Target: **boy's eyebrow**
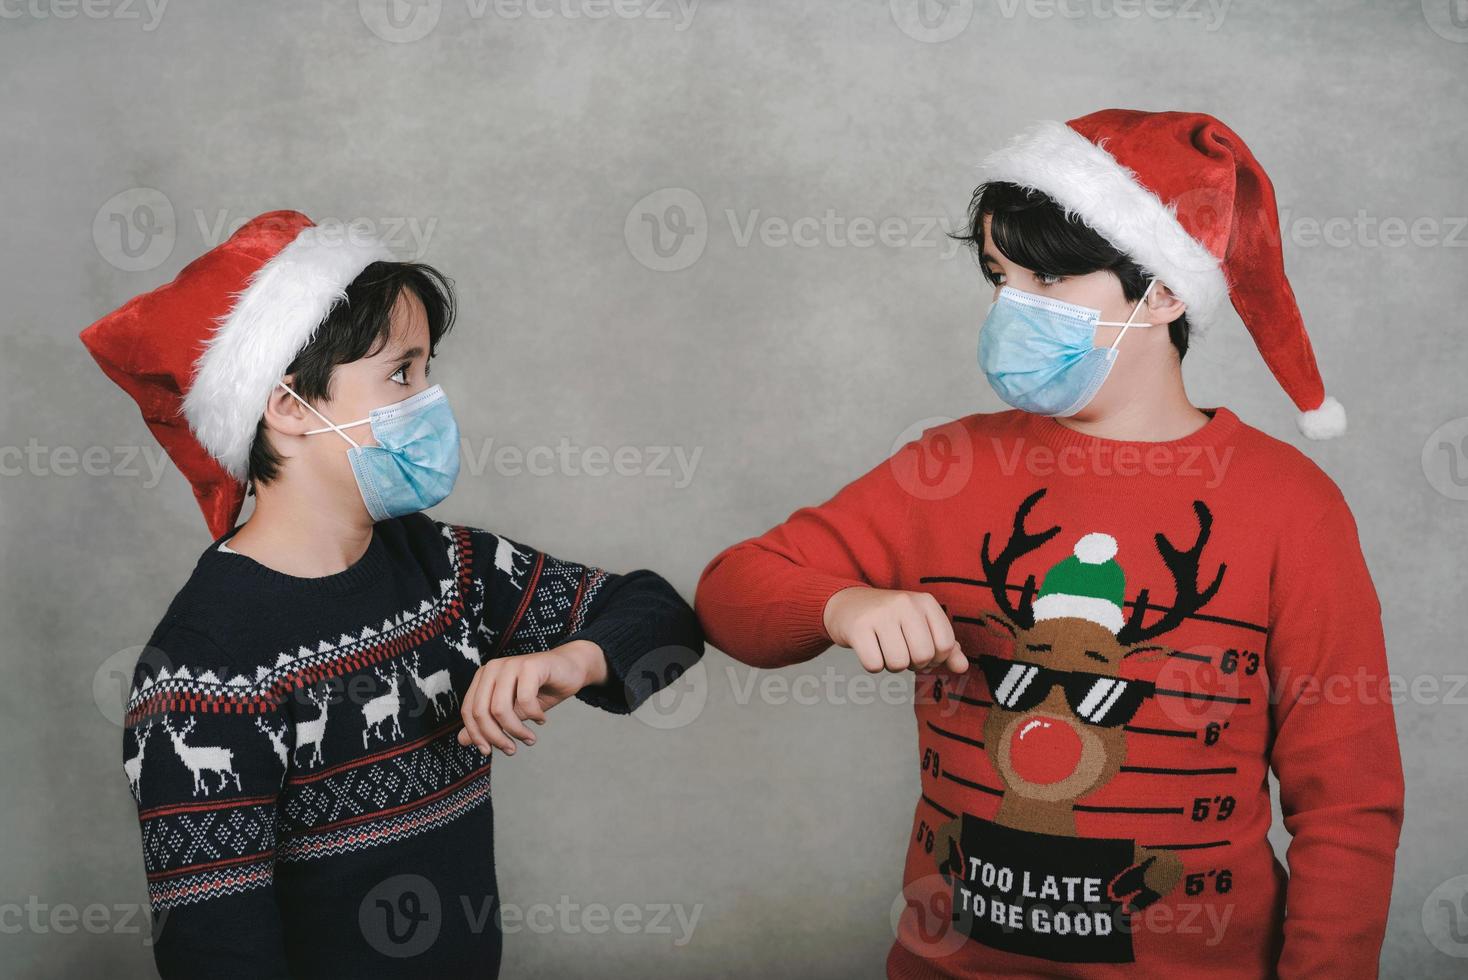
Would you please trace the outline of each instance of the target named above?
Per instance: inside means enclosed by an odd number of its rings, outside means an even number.
[[[997,258],[986,250],[981,253],[981,262],[987,264],[998,265],[999,261]]]
[[[394,362],[412,360],[424,354],[424,348],[417,346],[402,351],[391,358]]]

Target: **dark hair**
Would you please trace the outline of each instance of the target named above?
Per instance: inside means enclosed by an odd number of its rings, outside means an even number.
[[[1140,301],[1152,276],[1145,269],[1074,215],[1067,215],[1060,204],[1044,193],[1008,182],[996,181],[982,184],[974,191],[968,211],[969,233],[952,237],[968,243],[977,258],[982,254],[984,243],[983,216],[992,214],[991,231],[994,246],[1012,261],[1044,276],[1077,276],[1107,269],[1118,277],[1126,300]],[[1189,326],[1185,312],[1169,324],[1169,336],[1181,359],[1188,352]],[[994,283],[988,269],[979,261],[985,278]]]
[[[377,354],[388,343],[391,335],[391,313],[403,289],[412,290],[426,310],[429,335],[429,358],[433,356],[440,339],[451,329],[456,312],[452,281],[431,266],[409,262],[373,262],[345,289],[344,296],[335,303],[311,340],[286,369],[293,378],[291,388],[307,402],[330,398],[333,368]],[[263,417],[258,424],[248,458],[248,491],[275,478],[283,461],[270,445]]]

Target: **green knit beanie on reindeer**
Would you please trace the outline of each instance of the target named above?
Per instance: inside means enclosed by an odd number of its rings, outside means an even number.
[[[1099,624],[1115,634],[1124,624],[1123,607],[1125,592],[1124,573],[1115,559],[1118,544],[1111,535],[1093,531],[1078,540],[1071,555],[1060,561],[1047,572],[1033,605],[1035,621],[1066,617],[1084,619]]]

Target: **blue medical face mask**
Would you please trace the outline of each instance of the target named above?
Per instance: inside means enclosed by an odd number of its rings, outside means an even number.
[[[1080,412],[1100,390],[1118,356],[1118,345],[1129,326],[1148,327],[1154,324],[1133,321],[1157,281],[1153,279],[1125,323],[1100,320],[1100,311],[1003,286],[981,328],[978,362],[992,387],[1008,405],[1035,414],[1064,417]],[[1095,331],[1098,326],[1120,326],[1122,331],[1108,348],[1095,347]]]
[[[460,468],[459,435],[453,412],[440,385],[435,385],[397,403],[372,410],[367,418],[341,425],[334,424],[281,381],[280,385],[327,425],[304,434],[310,435],[334,431],[349,443],[348,456],[358,486],[372,520],[381,521],[431,508],[446,498],[454,486]],[[360,445],[343,430],[369,424],[377,446]]]

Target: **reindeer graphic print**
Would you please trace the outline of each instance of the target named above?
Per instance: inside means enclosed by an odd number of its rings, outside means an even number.
[[[389,742],[404,735],[399,719],[402,702],[400,695],[400,675],[394,666],[386,672],[374,667],[373,673],[384,686],[383,692],[365,702],[362,707],[364,726],[362,741],[364,750],[369,746],[369,736]]]
[[[189,745],[186,740],[197,724],[197,718],[189,718],[178,730],[172,727],[168,718],[164,717],[161,723],[171,740],[178,758],[191,772],[194,796],[209,795],[208,775],[213,774],[220,780],[216,790],[225,790],[232,783],[237,790],[241,788],[240,778],[234,767],[234,753],[232,749],[222,747]]]
[[[420,655],[416,651],[407,658],[405,668],[408,677],[424,699],[430,704],[436,717],[447,718],[458,704],[458,698],[453,689],[450,671],[446,668],[434,671],[425,676],[420,675]],[[440,698],[446,703],[440,705]]]
[[[1112,782],[1128,761],[1128,724],[1154,693],[1154,684],[1136,677],[1136,665],[1157,662],[1178,652],[1154,642],[1204,607],[1221,589],[1226,565],[1202,576],[1202,556],[1210,535],[1213,517],[1204,502],[1193,502],[1197,537],[1186,549],[1156,533],[1155,546],[1172,578],[1177,598],[1170,607],[1154,612],[1145,587],[1130,604],[1116,539],[1100,528],[1083,528],[1071,536],[1071,553],[1048,570],[1037,592],[1034,575],[1027,576],[1014,597],[1010,571],[1017,560],[1064,533],[1059,524],[1034,532],[1026,524],[1046,492],[1041,488],[1019,504],[1007,542],[995,551],[991,533],[984,534],[979,560],[998,613],[983,613],[977,624],[1003,639],[1008,655],[980,654],[976,662],[989,695],[980,744],[999,781],[999,806],[992,820],[961,813],[936,828],[933,852],[939,874],[952,885],[954,911],[974,939],[999,948],[1068,962],[1132,962],[1130,915],[1176,889],[1184,866],[1177,853],[1125,839],[1080,838],[1076,817],[1080,802]]]
[[[130,789],[135,800],[141,800],[141,777],[147,742],[153,727],[151,723],[138,726],[135,735],[135,739],[137,746],[136,754],[124,760],[124,772],[129,784]]]

